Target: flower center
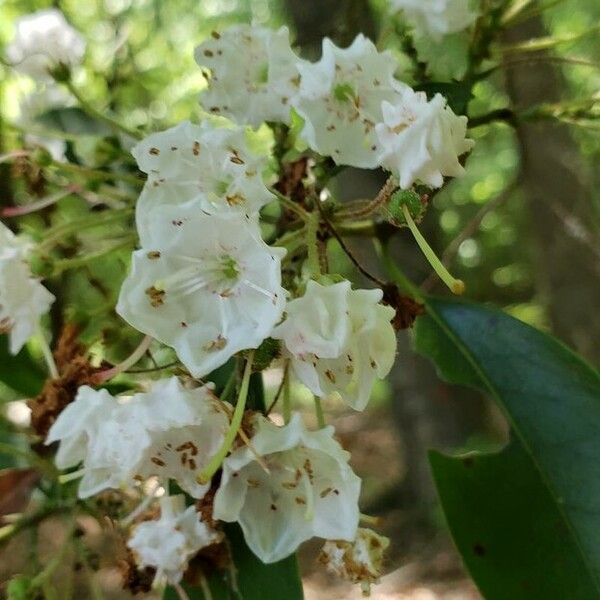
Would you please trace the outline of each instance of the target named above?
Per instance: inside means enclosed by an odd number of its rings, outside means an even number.
[[[184,266],[172,275],[160,280],[156,281],[152,289],[156,290],[161,296],[173,294],[188,295],[204,289],[212,293],[218,294],[224,297],[229,296],[235,286],[240,280],[242,272],[239,264],[235,258],[228,254],[204,259],[179,256],[177,257],[191,264]]]

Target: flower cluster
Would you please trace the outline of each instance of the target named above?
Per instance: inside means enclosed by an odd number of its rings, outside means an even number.
[[[292,109],[305,121],[300,136],[312,150],[323,156],[330,156],[337,164],[365,168],[383,167],[399,178],[401,187],[407,189],[417,182],[440,188],[444,177],[460,175],[463,170],[457,158],[472,148],[473,142],[465,138],[467,117],[456,116],[440,94],[430,100],[394,77],[399,64],[389,51],[379,52],[372,42],[360,34],[348,48],[339,48],[329,39],[324,39],[321,59],[315,63],[293,58],[286,29],[275,33],[263,28],[242,26],[223,34],[216,34],[197,49],[196,60],[206,70],[208,90],[201,95],[201,103],[208,112],[223,114],[240,122],[255,125],[261,120],[289,123]],[[449,11],[447,30],[454,31],[459,19],[455,10]],[[238,90],[241,82],[244,88],[243,101],[231,102],[232,90]],[[437,8],[420,10],[441,27],[434,17]],[[248,47],[245,53],[240,44]]]
[[[156,484],[152,493],[120,526],[129,530],[128,545],[139,566],[156,569],[155,584],[178,584],[191,559],[206,547],[224,541],[223,522],[238,522],[249,548],[266,564],[282,560],[313,536],[325,539],[324,562],[341,575],[367,586],[378,579],[387,540],[359,526],[360,479],[349,466],[349,455],[335,438],[334,428],[325,424],[320,400],[341,401],[358,411],[366,409],[375,381],[389,374],[396,357],[395,308],[384,303],[384,283],[375,289],[354,289],[349,281],[327,269],[326,226],[336,233],[324,192],[311,170],[316,163],[388,169],[393,190],[421,185],[437,188],[464,171],[459,158],[473,147],[466,135],[466,117],[457,116],[439,93],[430,99],[397,78],[397,60],[360,34],[347,49],[324,39],[322,57],[315,63],[298,58],[290,46],[288,31],[241,25],[213,35],[195,50],[207,84],[200,98],[204,113],[200,125],[187,121],[141,139],[131,152],[146,180],[135,207],[135,223],[139,241],[118,298],[116,312],[146,340],[134,354],[139,359],[152,341],[173,348],[179,362],[178,376],[154,380],[141,392],[119,395],[84,384],[50,427],[45,443],[58,443],[56,462],[67,480],[79,478],[78,497],[87,498],[110,488],[138,493],[150,479]],[[0,324],[11,331],[11,348],[15,352],[31,334],[34,321],[47,309],[52,297],[31,275],[23,259],[28,248],[8,230],[0,230],[0,278],[24,279],[22,286],[0,286]],[[283,376],[283,424],[278,424],[258,405],[246,410],[252,373],[274,365]],[[50,40],[38,73],[80,58],[84,48],[60,19],[45,35]],[[304,191],[298,196],[286,190],[282,153],[274,151],[277,135],[290,136],[298,134],[303,170],[293,183]],[[319,428],[311,431],[291,405],[290,383],[293,377],[314,395]],[[160,490],[172,490],[176,484],[179,493],[160,497],[160,517],[138,519]],[[34,35],[28,47],[17,34],[12,55],[38,56]],[[73,46],[67,56],[52,32],[60,29]],[[102,383],[123,369],[116,367],[87,383]],[[215,370],[229,371],[229,384],[217,386]]]
[[[154,476],[166,483],[170,478],[194,498],[202,498],[209,486],[197,483],[196,474],[220,447],[229,424],[227,405],[217,401],[208,386],[189,390],[184,388],[176,377],[157,381],[149,392],[136,394],[128,398],[116,398],[103,389],[97,391],[86,385],[80,388],[74,401],[66,407],[49,431],[46,444],[61,441],[55,462],[62,470],[83,463],[78,496],[85,498],[109,488],[127,487],[136,481]]]
[[[283,249],[269,247],[263,242],[258,221],[258,209],[272,198],[261,177],[262,160],[249,150],[244,140],[244,128],[219,129],[209,125],[198,126],[184,123],[168,131],[150,136],[132,151],[140,166],[149,176],[137,206],[136,220],[142,248],[134,253],[132,269],[122,288],[116,311],[134,327],[175,348],[179,357],[194,376],[201,377],[223,364],[240,350],[257,348],[280,319],[284,308],[286,292],[281,286],[281,259],[285,253]]]
[[[40,317],[47,313],[55,297],[32,275],[27,260],[31,245],[27,240],[14,234],[8,227],[0,223],[0,333],[8,333],[10,337],[9,349],[12,354],[17,354],[27,340],[35,334],[38,328]]]

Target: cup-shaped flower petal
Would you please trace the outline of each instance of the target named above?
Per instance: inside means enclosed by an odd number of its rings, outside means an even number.
[[[224,406],[215,399],[207,386],[190,390],[183,387],[176,377],[155,382],[149,392],[136,394],[130,398],[114,398],[105,390],[94,390],[87,386],[81,387],[73,403],[68,405],[50,429],[46,443],[60,442],[55,464],[60,468],[74,467],[82,461],[84,474],[79,487],[79,497],[87,497],[105,489],[131,485],[135,479],[157,476],[162,480],[175,479],[180,487],[194,497],[201,498],[210,485],[199,485],[196,480],[197,473],[212,457],[220,447],[229,424],[228,414]]]
[[[142,522],[136,526],[127,544],[132,551],[139,567],[152,567],[156,569],[155,584],[160,585],[165,583],[176,584],[181,580],[190,559],[200,550],[205,547],[220,541],[223,536],[201,520],[194,506],[185,507],[185,496],[164,496],[160,501],[161,514],[158,519]]]
[[[102,422],[110,419],[116,406],[116,399],[105,389],[96,390],[88,386],[81,386],[78,390],[75,400],[65,407],[49,430],[45,444],[61,441],[55,459],[56,466],[60,469],[64,469],[75,466],[86,459],[90,441],[96,437]]]
[[[296,66],[301,62],[291,49],[288,30],[285,26],[276,31],[263,27],[247,25],[237,25],[221,33],[213,32],[212,37],[196,48],[195,57],[199,65],[208,69],[207,78],[208,89],[203,92],[200,99],[202,106],[211,113],[226,116],[239,123],[257,126],[266,121],[290,122],[290,109],[293,99],[297,93],[299,78]]]
[[[319,562],[325,564],[329,570],[337,575],[354,583],[361,583],[367,592],[371,584],[378,582],[381,573],[385,550],[389,546],[390,540],[367,528],[359,528],[355,539],[351,542],[339,540],[328,540],[325,544],[319,557]]]
[[[199,211],[209,214],[241,213],[247,215],[253,215],[265,204],[273,200],[274,196],[266,187],[262,177],[266,164],[266,158],[251,151],[247,143],[244,129],[239,127],[229,128],[211,126],[210,124],[195,125],[187,121],[165,131],[151,134],[131,150],[141,170],[149,175],[136,207],[136,217],[138,230],[143,246],[149,224],[155,218],[154,209],[163,205],[180,205],[194,200]]]
[[[226,216],[203,215],[193,202],[179,207],[163,206],[155,211],[155,218],[146,231],[145,249],[134,252],[132,270],[123,285],[116,311],[135,328],[174,348],[181,360],[194,376],[201,377],[223,364],[238,351],[258,347],[281,317],[285,301],[285,292],[281,285],[281,271],[280,260],[285,251],[279,248],[270,248],[261,240],[257,222],[239,215]]]
[[[406,89],[395,104],[383,103],[383,122],[376,126],[377,134],[382,148],[380,158],[381,164],[399,178],[401,187],[407,190],[416,180],[435,188],[442,187],[444,176],[459,176],[465,172],[457,157],[473,148],[473,140],[466,138],[467,117],[457,116],[447,104],[445,98],[438,93],[429,102],[424,93]]]
[[[265,563],[276,562],[293,553],[301,543],[315,536],[324,538],[354,540],[359,518],[358,504],[360,481],[348,464],[349,455],[333,437],[333,428],[329,427],[313,432],[307,430],[298,414],[294,414],[286,426],[278,427],[266,418],[257,415],[254,422],[255,430],[251,440],[252,447],[239,447],[224,462],[221,483],[214,500],[214,518],[230,522],[237,521],[241,526],[248,546]],[[256,454],[263,458],[260,465]]]
[[[396,11],[402,10],[404,16],[419,36],[430,36],[436,40],[440,40],[443,36],[464,30],[474,22],[477,16],[476,12],[472,10],[472,0],[390,0],[391,8]]]
[[[16,32],[13,40],[6,49],[6,56],[15,69],[38,80],[50,80],[49,69],[60,64],[71,66],[79,64],[83,57],[85,50],[85,42],[81,35],[67,22],[62,12],[56,9],[50,8],[26,15],[16,22]]]
[[[377,167],[378,151],[378,142],[375,132],[375,125],[382,120],[381,101],[393,102],[397,92],[405,86],[393,78],[393,74],[398,65],[390,52],[378,52],[372,41],[359,34],[348,48],[340,48],[327,38],[323,40],[322,58],[316,63],[306,63],[298,66],[301,76],[300,91],[294,106],[305,122],[301,135],[313,150],[332,157],[336,163],[366,168]]]
[[[396,343],[395,333],[391,323],[394,313],[393,308],[379,304],[382,297],[382,290],[352,290],[348,282],[340,282],[328,287],[315,282],[309,282],[304,296],[290,301],[286,308],[286,320],[274,330],[273,337],[284,341],[286,355],[290,358],[294,373],[313,393],[321,397],[335,392],[339,393],[344,401],[357,410],[363,410],[368,402],[375,378],[384,378],[391,368],[395,359]]]
[[[0,236],[5,236],[5,240],[0,239],[0,243],[10,241],[6,246],[0,248],[0,334],[9,333],[9,349],[12,354],[17,354],[28,339],[35,334],[39,323],[40,317],[47,313],[54,299],[53,295],[36,279],[32,275],[29,267],[24,258],[24,252],[25,246],[21,247],[18,239],[11,239],[8,233],[0,229]]]

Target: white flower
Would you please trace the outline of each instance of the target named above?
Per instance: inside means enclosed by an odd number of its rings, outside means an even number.
[[[257,213],[262,206],[275,198],[268,190],[262,178],[262,173],[266,165],[266,159],[255,154],[248,148],[243,128],[218,128],[205,124],[198,126],[187,121],[165,131],[148,136],[132,150],[140,169],[148,174],[148,179],[136,207],[138,230],[144,244],[144,234],[150,221],[154,220],[154,208],[164,205],[179,205],[194,200],[199,210],[209,214],[220,214],[236,212],[249,215]]]
[[[86,459],[90,441],[97,436],[103,422],[111,419],[116,405],[116,399],[105,389],[95,390],[88,386],[80,386],[74,401],[67,405],[50,428],[45,444],[61,441],[55,459],[56,466],[60,469],[65,469],[77,465]]]
[[[270,248],[263,242],[256,222],[235,214],[230,216],[203,215],[193,202],[179,207],[165,206],[156,209],[143,241],[145,249],[134,252],[132,269],[122,286],[117,311],[132,326],[174,348],[182,361],[195,377],[201,377],[223,364],[238,351],[258,347],[281,317],[285,301],[285,291],[281,286],[281,258],[286,252],[280,248]]]
[[[34,278],[26,261],[26,256],[30,246],[29,242],[20,237],[15,235],[6,227],[0,223],[0,334],[9,333],[9,349],[12,355],[17,354],[28,339],[36,333],[41,316],[47,313],[54,299],[53,295],[41,284],[39,280]]]
[[[471,0],[391,0],[392,9],[396,11],[402,10],[404,15],[419,36],[430,36],[436,40],[440,40],[443,36],[461,31],[470,26],[477,19],[477,14],[471,8]]]
[[[314,64],[307,63],[298,66],[301,76],[300,93],[296,101],[295,108],[305,121],[301,135],[313,150],[332,157],[336,163],[366,168],[377,167],[378,148],[374,125],[382,120],[381,103],[385,100],[392,102],[403,85],[392,77],[398,65],[390,52],[379,52],[371,41],[359,34],[348,48],[340,49],[328,38],[324,39],[321,60]]]
[[[71,67],[81,63],[85,50],[85,42],[81,35],[67,22],[64,16],[59,10],[50,8],[27,15],[19,19],[16,23],[16,31],[14,39],[6,49],[6,56],[15,69],[38,80],[50,80],[49,70],[60,63]]]
[[[55,462],[60,469],[73,467],[83,462],[83,476],[79,488],[79,497],[87,497],[106,489],[131,485],[135,479],[157,476],[160,480],[175,479],[179,486],[195,498],[202,498],[210,484],[199,485],[195,477],[221,446],[230,421],[225,410],[213,397],[207,386],[191,390],[185,389],[176,377],[155,382],[149,392],[137,394],[130,398],[114,398],[105,390],[95,390],[87,386],[81,386],[74,401],[65,408],[49,431],[46,443],[61,441]]]
[[[382,149],[380,157],[381,164],[399,178],[401,187],[407,190],[416,180],[435,188],[443,186],[443,176],[459,176],[465,172],[457,157],[473,148],[473,140],[465,138],[467,122],[466,116],[457,116],[447,104],[445,98],[438,93],[429,102],[424,92],[417,92],[407,89],[396,104],[383,103],[383,123],[378,124],[376,128]]]
[[[330,571],[337,575],[354,583],[359,583],[363,586],[363,590],[368,593],[370,585],[379,581],[385,551],[389,545],[389,539],[369,529],[359,528],[355,539],[351,542],[339,540],[328,540],[324,545],[318,560],[327,566]]]
[[[195,57],[198,64],[209,69],[208,88],[201,94],[201,104],[207,111],[228,117],[237,122],[255,127],[266,121],[290,122],[290,107],[298,87],[298,72],[296,66],[300,61],[290,47],[288,28],[283,27],[276,31],[267,28],[248,25],[237,25],[220,34],[213,31],[212,37],[196,48]]]
[[[276,562],[293,553],[301,543],[315,536],[332,539],[354,540],[359,518],[358,501],[360,490],[360,481],[348,464],[349,454],[333,439],[333,427],[328,427],[312,432],[306,430],[299,415],[295,413],[285,427],[279,427],[259,414],[255,418],[255,432],[251,440],[252,448],[244,446],[234,450],[224,463],[221,483],[215,498],[213,518],[229,522],[236,521],[240,523],[248,546],[265,563]],[[260,464],[255,454],[259,455],[268,472]]]
[[[127,544],[134,554],[140,568],[151,567],[156,568],[155,585],[162,585],[166,583],[175,584],[181,580],[190,559],[202,548],[221,541],[223,535],[210,527],[201,520],[194,506],[185,507],[185,497],[182,495],[162,497],[160,501],[161,513],[158,519],[140,523],[135,528]]]
[[[324,286],[314,281],[309,281],[304,296],[288,302],[286,309],[287,319],[273,331],[272,337],[283,340],[295,374],[315,395],[323,397],[335,392],[339,393],[344,401],[357,410],[363,410],[368,402],[372,386],[376,378],[384,378],[392,367],[395,358],[396,344],[395,332],[390,322],[394,315],[394,310],[390,307],[379,304],[382,297],[382,290],[352,290],[349,282],[345,281],[329,286]]]

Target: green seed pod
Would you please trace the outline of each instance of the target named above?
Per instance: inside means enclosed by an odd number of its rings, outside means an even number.
[[[405,205],[414,221],[418,223],[423,217],[426,211],[427,206],[426,197],[420,195],[413,190],[399,190],[392,195],[387,207],[390,223],[400,227],[406,225],[406,220],[402,210]]]

